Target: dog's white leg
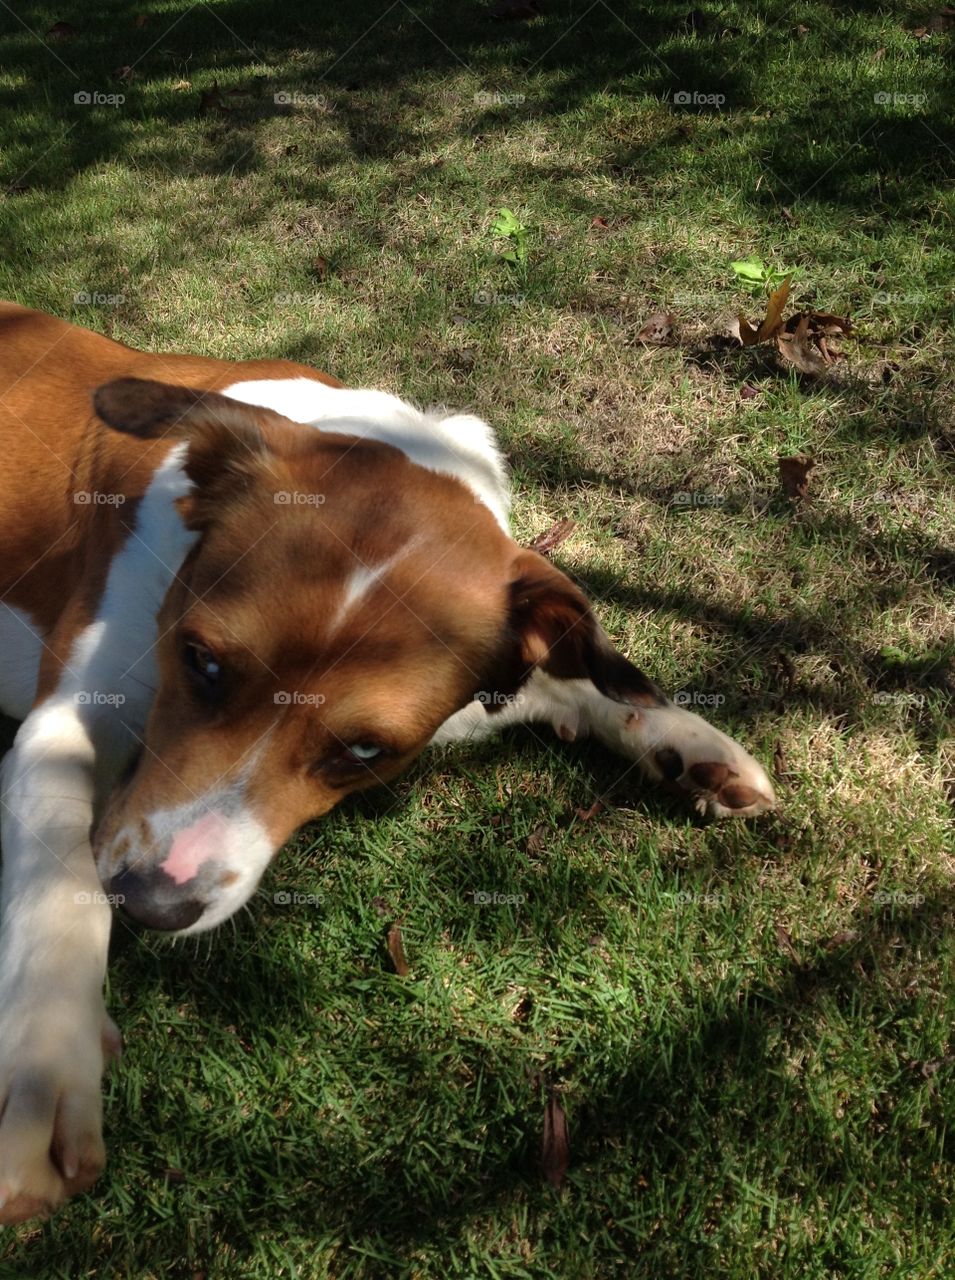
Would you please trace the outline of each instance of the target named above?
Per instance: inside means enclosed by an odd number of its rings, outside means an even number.
[[[433,745],[486,737],[508,726],[523,723],[548,723],[566,742],[592,734],[612,750],[625,757],[650,778],[670,782],[688,794],[696,810],[711,817],[752,816],[775,805],[774,789],[763,767],[738,744],[697,715],[668,701],[662,705],[638,705],[618,702],[600,693],[591,681],[583,679],[557,679],[537,669],[516,694],[498,700],[497,695],[482,695],[445,722],[433,739]]]
[[[106,1054],[118,1051],[118,1033],[106,1016],[102,996],[111,913],[100,885],[89,843],[94,791],[94,748],[86,725],[68,700],[55,698],[38,706],[24,722],[4,764],[2,826],[3,875],[0,926],[0,1223],[15,1222],[51,1211],[68,1196],[89,1186],[103,1168],[100,1080]]]

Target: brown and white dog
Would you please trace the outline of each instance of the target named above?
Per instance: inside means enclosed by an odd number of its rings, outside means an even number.
[[[0,303],[0,709],[23,722],[3,768],[0,966],[0,1224],[48,1212],[92,1183],[104,1164],[99,1076],[119,1038],[101,999],[113,900],[145,926],[184,934],[212,928],[248,901],[270,860],[297,827],[326,813],[350,792],[393,778],[428,746],[488,734],[514,722],[546,721],[566,740],[590,733],[651,776],[681,787],[698,810],[716,816],[757,814],[775,801],[764,769],[733,741],[669,699],[610,644],[579,588],[545,559],[518,546],[508,534],[506,474],[488,425],[473,417],[424,412],[383,392],[345,389],[333,379],[293,363],[143,354],[52,317]]]

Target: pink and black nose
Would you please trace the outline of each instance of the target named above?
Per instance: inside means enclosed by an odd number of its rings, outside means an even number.
[[[109,891],[125,914],[145,927],[160,931],[174,932],[186,929],[197,922],[206,908],[206,903],[178,886],[163,870],[146,868],[141,870],[124,870],[110,878]]]

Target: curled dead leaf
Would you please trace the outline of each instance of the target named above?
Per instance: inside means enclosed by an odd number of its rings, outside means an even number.
[[[782,486],[787,496],[793,499],[804,499],[808,498],[809,474],[816,464],[813,459],[805,455],[798,455],[790,457],[778,457],[778,465]]]
[[[542,1173],[558,1191],[563,1184],[569,1164],[569,1141],[566,1115],[555,1093],[550,1090],[545,1109],[541,1165]]]
[[[636,335],[638,340],[648,344],[665,344],[671,339],[676,319],[675,314],[662,312],[653,313]]]
[[[402,933],[399,925],[393,924],[389,929],[386,936],[386,943],[388,952],[397,975],[403,977],[410,973],[410,968],[406,959],[403,946]]]
[[[538,536],[528,545],[528,549],[532,550],[541,555],[549,555],[563,542],[567,539],[576,527],[576,521],[570,518],[562,518],[554,523],[548,530]]]

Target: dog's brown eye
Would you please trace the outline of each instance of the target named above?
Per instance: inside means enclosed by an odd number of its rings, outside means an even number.
[[[193,642],[186,642],[186,661],[191,669],[210,685],[214,685],[218,680],[221,674],[221,665],[213,652],[204,645]]]

